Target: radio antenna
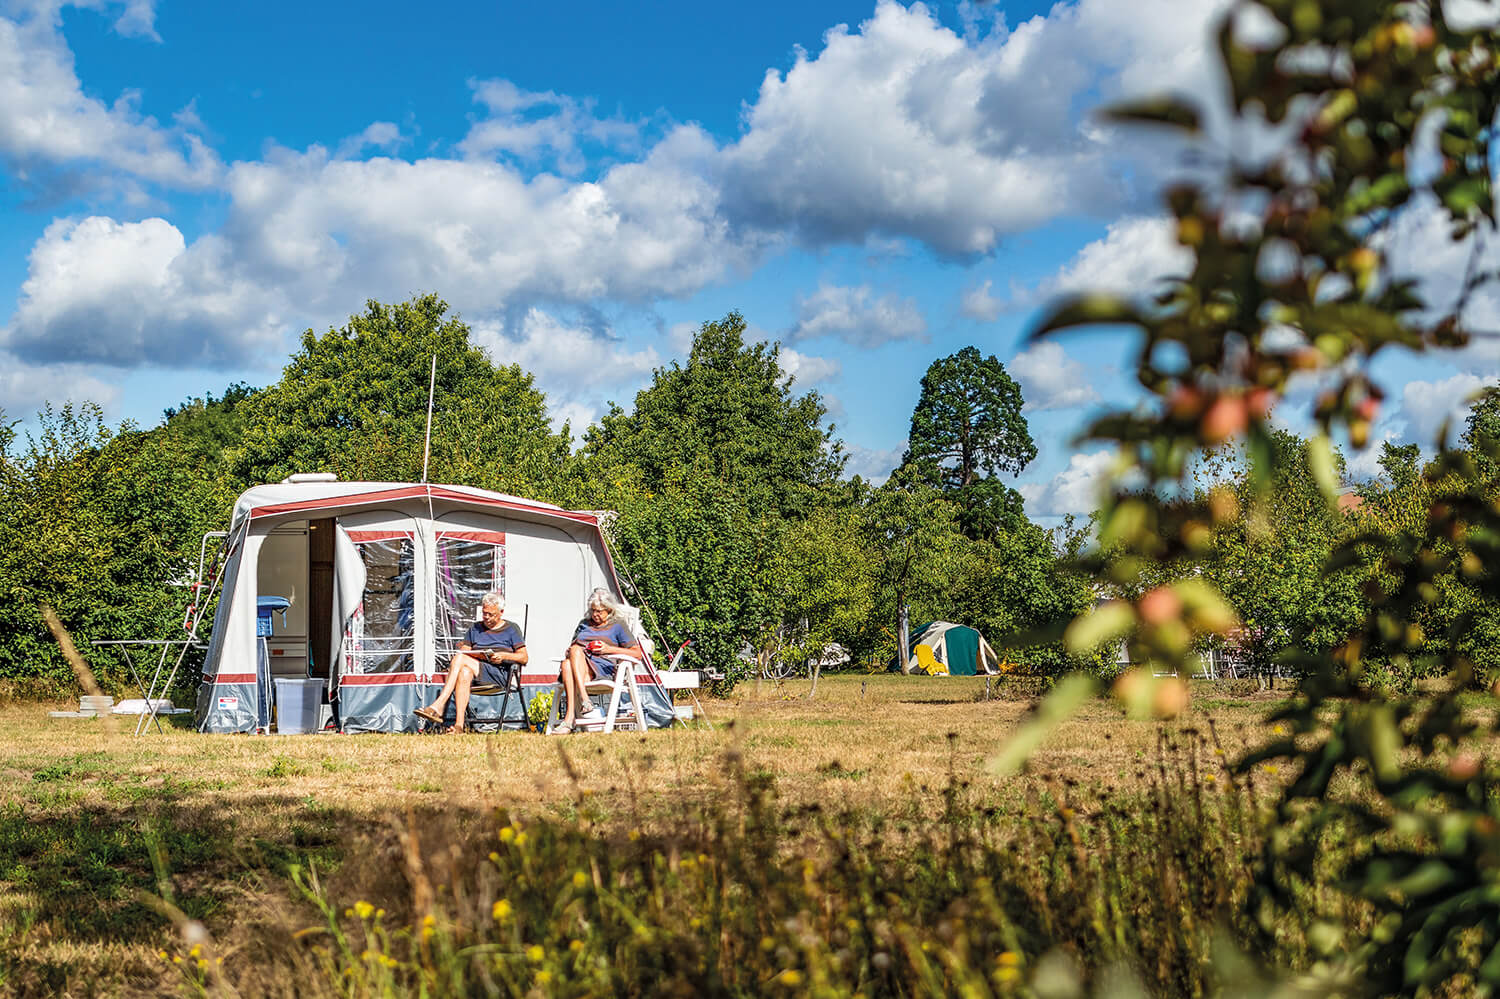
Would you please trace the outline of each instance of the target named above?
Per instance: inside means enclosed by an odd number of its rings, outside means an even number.
[[[426,428],[424,443],[424,457],[421,483],[426,484],[428,480],[428,472],[430,453],[430,443],[435,385],[436,353],[432,356]]]

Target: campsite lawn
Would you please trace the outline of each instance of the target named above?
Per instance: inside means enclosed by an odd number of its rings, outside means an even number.
[[[491,736],[204,736],[181,728],[134,738],[130,719],[49,720],[48,705],[15,702],[0,708],[9,735],[0,756],[0,991],[34,994],[140,993],[181,988],[182,972],[158,954],[178,939],[149,897],[164,898],[230,941],[247,915],[290,905],[289,865],[315,865],[344,899],[369,897],[384,876],[373,844],[388,840],[396,824],[419,829],[434,815],[427,844],[492,831],[496,810],[537,820],[586,818],[601,831],[668,832],[688,809],[709,809],[747,774],[772,785],[782,806],[810,806],[889,824],[896,837],[942,811],[945,791],[961,784],[969,800],[1018,814],[1055,806],[1058,797],[1076,793],[1130,794],[1157,764],[1162,736],[1202,754],[1205,775],[1223,767],[1208,740],[1210,719],[1229,758],[1261,732],[1260,720],[1277,695],[1236,695],[1205,685],[1196,690],[1199,707],[1167,726],[1129,720],[1109,701],[1093,702],[1043,744],[1026,776],[1004,780],[986,774],[983,765],[1029,712],[1026,700],[983,700],[984,679],[839,675],[823,677],[814,700],[807,700],[809,682],[744,684],[731,699],[705,701],[716,727],[548,738],[514,732]]]

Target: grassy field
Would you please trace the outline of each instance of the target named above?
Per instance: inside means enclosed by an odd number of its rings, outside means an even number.
[[[1073,809],[1104,814],[1110,801],[1147,802],[1165,780],[1224,787],[1224,761],[1263,735],[1261,720],[1275,695],[1235,695],[1204,685],[1189,713],[1166,725],[1128,720],[1109,702],[1095,701],[1048,740],[1021,778],[996,779],[983,766],[1031,710],[1027,700],[983,700],[983,679],[825,676],[811,701],[808,683],[746,685],[731,699],[706,702],[715,728],[544,738],[517,732],[488,736],[206,736],[183,730],[134,738],[128,720],[49,720],[45,704],[0,706],[7,734],[0,771],[0,989],[15,995],[139,994],[228,987],[232,978],[196,977],[172,959],[198,961],[179,933],[182,918],[202,922],[229,972],[263,945],[268,920],[293,933],[322,918],[293,887],[287,872],[312,866],[336,906],[366,900],[411,919],[422,906],[409,877],[395,877],[403,852],[448,856],[451,875],[429,891],[444,892],[464,879],[458,869],[489,852],[499,814],[512,828],[582,829],[600,842],[678,843],[686,815],[701,829],[753,788],[770,789],[781,853],[806,856],[814,823],[803,830],[796,817],[824,814],[879,841],[878,850],[928,842],[944,811],[1001,818],[985,835],[1000,851],[1026,822],[1061,822],[1058,842],[1065,842]],[[179,928],[163,911],[179,909]]]

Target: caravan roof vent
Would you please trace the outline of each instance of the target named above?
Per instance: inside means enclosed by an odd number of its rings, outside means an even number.
[[[282,480],[283,484],[295,484],[314,483],[335,482],[339,480],[335,472],[315,472],[313,473],[295,473]]]

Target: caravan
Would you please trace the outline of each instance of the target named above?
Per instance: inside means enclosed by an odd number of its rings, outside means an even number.
[[[597,516],[462,485],[338,482],[325,475],[304,475],[246,491],[237,499],[223,554],[222,589],[209,642],[194,720],[200,732],[267,732],[276,677],[317,679],[337,727],[344,732],[416,731],[415,708],[433,698],[485,592],[495,590],[507,595],[506,617],[522,627],[532,657],[521,682],[551,686],[592,588],[622,593]],[[647,720],[660,725],[672,720],[671,699],[641,676]]]

